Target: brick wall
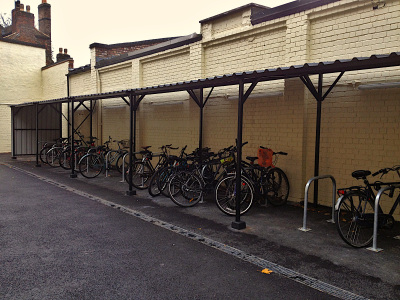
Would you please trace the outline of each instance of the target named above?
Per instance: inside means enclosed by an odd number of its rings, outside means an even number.
[[[166,39],[152,40],[140,42],[129,43],[125,43],[109,45],[99,44],[97,43],[90,46],[95,48],[96,61],[104,59],[111,58],[127,53],[142,49],[148,47],[159,44],[160,43],[169,40],[167,37]]]
[[[272,68],[315,62],[398,51],[400,31],[400,5],[398,1],[388,0],[385,8],[373,11],[371,1],[344,0],[293,15],[249,27],[249,15],[245,13],[202,24],[203,41],[129,61],[109,68],[92,69],[90,90],[100,92],[171,83],[248,70]],[[398,164],[400,157],[398,150],[400,133],[398,118],[400,107],[399,89],[371,90],[359,90],[358,86],[376,82],[400,80],[400,67],[345,73],[340,82],[322,104],[320,174],[331,174],[336,178],[338,187],[356,184],[350,173],[356,169],[370,169],[374,171],[383,167]],[[289,153],[288,157],[281,157],[278,164],[288,175],[291,185],[290,201],[303,201],[305,184],[314,174],[314,158],[316,114],[316,101],[298,78],[259,84],[245,104],[243,140],[250,143],[244,147],[244,156],[256,154],[257,148],[261,145]],[[156,149],[163,144],[171,143],[175,146],[189,145],[189,151],[198,146],[199,122],[199,109],[193,101],[188,101],[188,94],[172,94],[146,96],[138,109],[138,146],[151,145]],[[216,87],[204,110],[204,145],[216,150],[234,144],[237,131],[237,103],[238,87]],[[114,138],[127,138],[129,133],[129,110],[121,99],[103,100],[98,112],[99,133],[104,140],[110,135]],[[331,205],[331,189],[330,182],[321,181],[319,204]],[[338,74],[324,76],[324,92]],[[312,76],[312,81],[316,84],[317,76]]]
[[[42,91],[41,68],[45,63],[45,49],[34,47],[30,47],[8,42],[0,41],[0,71],[3,73],[0,77],[0,130],[2,133],[0,136],[0,152],[11,152],[11,110],[6,104],[17,104],[23,102],[37,101],[42,99]],[[7,70],[2,67],[7,65]],[[9,62],[13,62],[11,65]]]

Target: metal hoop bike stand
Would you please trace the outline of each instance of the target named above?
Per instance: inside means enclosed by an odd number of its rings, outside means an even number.
[[[129,152],[125,153],[127,154],[124,154],[123,158],[122,169],[122,180],[119,182],[124,183],[125,181],[125,168],[126,158],[129,154]]]
[[[304,207],[303,220],[303,227],[297,229],[304,232],[310,231],[311,229],[306,227],[307,214],[308,198],[308,191],[310,186],[313,181],[322,179],[329,178],[331,179],[333,188],[332,191],[332,215],[331,219],[327,220],[327,222],[334,223],[335,204],[336,192],[336,181],[334,177],[330,175],[322,175],[320,176],[314,177],[310,179],[307,183],[305,187]]]
[[[374,213],[373,242],[373,246],[368,248],[366,249],[372,251],[376,252],[380,252],[384,250],[381,248],[377,248],[377,241],[378,221],[378,212],[380,199],[383,193],[388,190],[393,189],[400,188],[399,184],[395,185],[393,185],[384,187],[380,189],[375,199]]]

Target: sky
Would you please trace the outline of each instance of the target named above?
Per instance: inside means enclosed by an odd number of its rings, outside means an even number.
[[[67,48],[69,53],[74,59],[74,66],[79,67],[90,63],[90,53],[89,44],[96,43],[109,44],[131,42],[153,39],[188,35],[194,33],[200,33],[200,25],[199,21],[252,2],[269,7],[275,7],[293,1],[289,0],[205,0],[198,1],[188,0],[147,0],[142,1],[132,0],[107,1],[101,0],[46,0],[51,5],[53,58],[54,60],[59,48]],[[11,11],[15,7],[14,0],[0,0],[0,13],[6,13],[11,18]],[[37,24],[38,13],[37,8],[43,0],[20,0],[23,5],[30,5],[31,11],[35,16],[35,23]]]

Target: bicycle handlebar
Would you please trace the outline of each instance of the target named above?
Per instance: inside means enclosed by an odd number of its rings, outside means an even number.
[[[380,174],[382,174],[382,176],[381,177],[388,173],[388,172],[392,171],[396,171],[398,174],[400,178],[400,175],[398,171],[400,169],[400,165],[396,165],[390,168],[385,168],[381,169],[376,172],[372,174],[372,176],[376,176]]]

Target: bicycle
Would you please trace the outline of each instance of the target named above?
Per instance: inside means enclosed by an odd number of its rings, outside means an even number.
[[[358,180],[363,180],[364,186],[356,186],[340,189],[336,192],[340,195],[335,207],[335,219],[336,227],[341,238],[349,245],[356,248],[366,247],[371,244],[373,237],[374,209],[376,195],[373,190],[379,191],[382,186],[390,186],[394,184],[399,184],[399,182],[386,182],[376,181],[371,184],[367,178],[372,173],[368,170],[357,170],[352,173],[352,177]],[[378,228],[382,228],[391,229],[394,224],[393,214],[400,202],[400,193],[396,199],[388,214],[383,213],[381,206],[378,207]],[[389,172],[396,172],[400,179],[400,166],[398,165],[391,168],[384,168],[372,174],[373,178],[382,173],[381,178]],[[389,198],[393,198],[394,194],[394,187],[385,193]]]
[[[209,152],[209,148],[202,149],[194,152],[195,156],[187,158],[193,160],[193,164],[180,172],[176,172],[171,178],[168,183],[168,187],[170,199],[176,204],[183,207],[188,207],[196,205],[197,203],[201,201],[204,195],[215,187],[216,182],[228,173],[227,168],[234,160],[233,156],[228,157],[226,153],[232,150],[233,146],[222,150],[216,154]]]
[[[168,155],[164,165],[159,167],[152,176],[149,183],[148,190],[149,194],[153,197],[155,197],[161,194],[168,196],[164,191],[167,185],[168,179],[171,175],[174,170],[178,167],[179,163],[183,161],[186,155],[185,151],[187,147],[187,145],[180,150],[180,156]]]
[[[260,146],[259,152],[257,157],[247,157],[250,162],[241,161],[241,187],[240,214],[243,215],[252,207],[254,198],[257,198],[260,204],[270,203],[275,206],[285,205],[288,198],[290,188],[288,179],[285,173],[279,168],[275,166],[279,155],[287,155],[287,152],[273,152],[271,149]],[[215,199],[218,208],[225,213],[232,216],[236,214],[236,173],[231,173],[220,181],[215,190]],[[262,156],[268,153],[268,159]],[[254,164],[255,160],[258,160],[258,165]]]
[[[61,138],[57,141],[59,141],[59,143],[55,143],[46,153],[46,163],[52,167],[58,167],[59,165],[59,160],[65,148],[68,146],[69,140],[65,138]]]
[[[94,141],[98,139],[96,137],[92,137],[89,141],[86,142],[82,140],[74,140],[75,144],[74,151],[74,170],[78,172],[79,172],[78,167],[78,163],[81,158],[88,153],[89,150],[95,148],[95,143]],[[71,147],[69,144],[63,151],[61,155],[59,157],[59,164],[62,168],[66,170],[70,170],[71,168]]]
[[[266,205],[270,203],[274,206],[281,206],[286,204],[289,195],[290,187],[287,176],[284,171],[276,166],[280,154],[281,155],[287,155],[287,153],[282,151],[276,152],[269,148],[260,146],[257,157],[246,157],[246,159],[250,161],[250,163],[242,162],[244,172],[251,181],[257,196],[256,198],[260,205]],[[258,164],[254,164],[255,160],[258,160]]]
[[[81,174],[85,177],[90,179],[98,176],[101,172],[105,170],[105,160],[106,155],[110,150],[109,145],[112,139],[108,138],[110,139],[104,143],[104,145],[99,146],[96,148],[90,148],[86,154],[79,160],[78,165],[78,169]]]
[[[132,168],[132,184],[135,188],[143,190],[144,189],[148,189],[150,180],[156,171],[166,165],[169,155],[168,151],[179,149],[177,148],[173,148],[171,144],[169,145],[165,145],[160,147],[162,152],[158,153],[154,153],[149,150],[150,146],[143,147],[142,146],[143,150],[132,154],[142,154],[142,159],[136,159]],[[129,168],[127,169],[125,178],[128,183],[130,179]],[[159,159],[154,167],[151,162],[154,157],[159,157]]]
[[[118,172],[122,174],[122,169],[123,159],[124,155],[129,152],[125,149],[127,143],[130,141],[126,140],[122,140],[116,141],[118,140],[113,140],[114,143],[117,143],[118,149],[114,150],[109,150],[106,155],[106,161],[107,169],[110,169],[115,168]],[[110,141],[111,137],[109,137]]]

